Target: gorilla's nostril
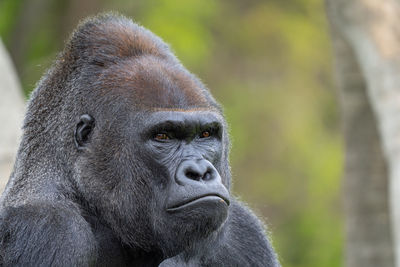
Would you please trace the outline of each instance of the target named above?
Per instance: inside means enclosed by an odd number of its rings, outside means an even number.
[[[199,173],[192,171],[186,171],[185,173],[186,177],[190,178],[188,179],[196,180],[200,180],[201,176]]]
[[[205,181],[208,181],[212,179],[212,176],[210,171],[207,171],[204,175],[202,179]]]

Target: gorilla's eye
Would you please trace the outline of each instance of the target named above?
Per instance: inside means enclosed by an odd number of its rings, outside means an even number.
[[[203,131],[201,134],[200,138],[206,138],[211,136],[209,135],[211,135],[209,131]]]
[[[169,138],[167,134],[163,133],[160,133],[156,134],[154,138],[157,140],[168,140]]]

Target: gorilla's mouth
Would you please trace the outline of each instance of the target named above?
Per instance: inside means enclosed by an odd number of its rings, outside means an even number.
[[[169,207],[167,207],[167,211],[170,212],[177,211],[181,209],[203,203],[210,202],[222,203],[227,206],[231,205],[229,199],[217,194],[205,194],[207,195],[202,195],[188,200],[183,202],[180,202]]]

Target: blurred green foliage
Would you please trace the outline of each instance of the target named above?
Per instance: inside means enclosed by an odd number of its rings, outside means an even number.
[[[172,48],[185,65],[202,79],[225,108],[233,143],[231,158],[235,192],[265,219],[283,265],[288,267],[331,266],[341,266],[344,234],[340,198],[340,181],[343,155],[339,131],[338,114],[331,73],[332,62],[329,41],[322,0],[220,0],[158,0],[138,1],[118,0],[112,1],[90,0],[86,1],[72,0],[0,0],[0,35],[10,51],[20,75],[25,92],[29,93],[62,46],[69,33],[81,17],[101,11],[116,10],[131,17],[163,38]]]

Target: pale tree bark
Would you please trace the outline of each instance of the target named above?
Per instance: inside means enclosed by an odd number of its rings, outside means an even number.
[[[376,121],[367,96],[366,85],[357,61],[351,47],[336,31],[332,31],[333,43],[336,56],[336,64],[338,76],[339,93],[345,145],[345,167],[343,184],[344,188],[343,192],[346,216],[346,236],[345,265],[353,267],[392,267],[394,262],[390,226],[388,203],[388,183],[386,166],[376,125]]]
[[[11,172],[15,157],[21,132],[22,121],[24,112],[24,102],[21,90],[17,76],[10,58],[0,39],[0,193],[2,192]]]
[[[390,230],[392,235],[395,261],[395,266],[400,267],[400,8],[398,0],[327,0],[328,15],[333,26],[341,37],[348,43],[350,49],[354,52],[355,60],[365,81],[368,98],[376,117],[378,129],[386,162],[388,167],[389,187],[388,195],[389,201],[391,225]]]

